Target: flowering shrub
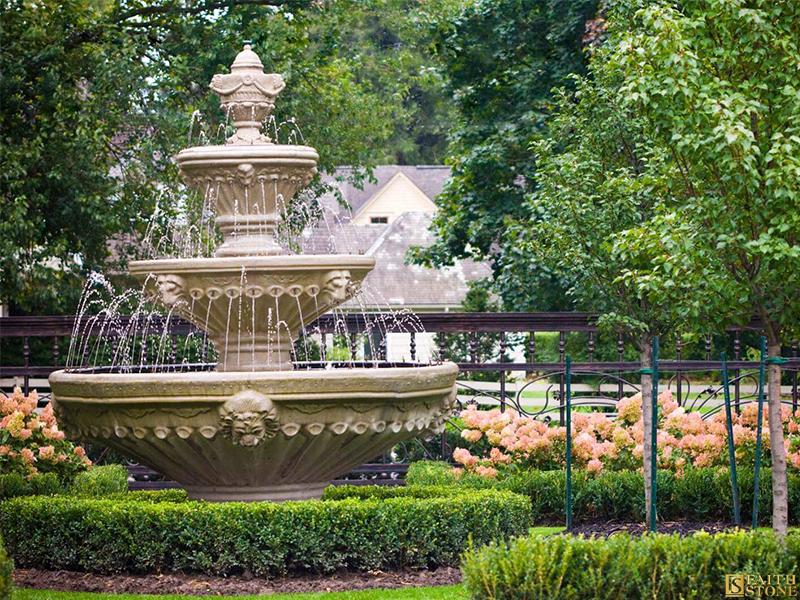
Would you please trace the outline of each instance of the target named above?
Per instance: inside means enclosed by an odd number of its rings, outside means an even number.
[[[457,448],[453,454],[454,460],[470,472],[487,477],[496,477],[500,471],[520,469],[562,469],[565,463],[566,445],[566,428],[549,426],[544,422],[509,411],[501,412],[497,409],[485,411],[470,407],[460,414],[466,427],[461,436],[473,449]],[[617,402],[617,418],[613,419],[601,413],[575,413],[572,418],[573,466],[594,473],[607,470],[642,469],[644,433],[640,393]],[[673,400],[671,392],[665,391],[659,395],[658,466],[681,474],[685,468],[722,466],[727,464],[727,431],[723,410],[707,421],[697,412],[687,412]],[[757,406],[750,404],[743,408],[741,414],[733,416],[733,434],[737,460],[750,465],[754,459],[757,412]],[[793,414],[789,407],[783,407],[782,415],[789,468],[800,469],[800,409]],[[769,443],[768,415],[765,406],[762,444],[768,462]]]
[[[35,391],[26,396],[17,386],[10,397],[0,393],[0,473],[17,473],[29,478],[39,473],[54,473],[63,481],[71,480],[78,472],[86,470],[91,464],[83,447],[77,446],[66,440],[63,432],[58,427],[51,404],[41,411],[36,410],[38,397]]]

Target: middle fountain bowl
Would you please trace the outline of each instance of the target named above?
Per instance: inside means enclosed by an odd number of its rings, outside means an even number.
[[[292,346],[303,328],[315,321],[317,317],[351,298],[376,262],[372,257],[353,255],[276,255],[269,256],[150,260],[131,263],[129,271],[146,285],[165,306],[207,332],[219,355],[217,370],[222,371],[291,370]]]

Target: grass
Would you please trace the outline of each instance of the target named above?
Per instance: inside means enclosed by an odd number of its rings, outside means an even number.
[[[253,600],[257,599],[272,600],[467,600],[468,596],[462,585],[419,588],[406,588],[390,590],[381,589],[357,591],[289,594],[275,594],[256,596],[213,596],[221,600]],[[24,589],[14,591],[11,600],[199,600],[200,596],[172,595],[151,595],[63,592]]]

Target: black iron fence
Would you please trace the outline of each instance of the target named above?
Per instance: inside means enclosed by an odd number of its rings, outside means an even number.
[[[568,312],[564,313],[420,313],[407,320],[393,315],[357,313],[323,317],[305,329],[307,334],[344,347],[352,365],[387,361],[393,334],[402,334],[404,361],[452,360],[460,366],[458,403],[514,408],[522,413],[563,423],[565,418],[565,359],[572,357],[572,410],[596,410],[613,414],[617,400],[640,390],[638,350],[626,338],[599,331],[593,314]],[[733,407],[737,410],[757,397],[758,343],[761,328],[758,322],[718,334],[665,336],[661,356],[662,389],[670,389],[681,406],[710,415],[722,408],[719,352],[727,351]],[[0,317],[0,389],[9,390],[15,385],[39,391],[43,402],[49,401],[48,374],[64,367],[72,333],[79,329],[85,337],[93,334],[91,317],[77,324],[72,316]],[[346,476],[347,482],[395,483],[402,479],[409,461],[420,458],[450,458],[454,432],[435,440],[412,440]],[[784,366],[783,387],[784,401],[797,411],[799,401],[798,374],[800,367],[797,340],[787,340],[783,346]],[[151,328],[166,335],[166,360],[176,357],[180,339],[197,331],[189,323],[174,319]],[[140,487],[165,486],[152,471],[138,466],[130,468]],[[317,361],[333,360],[326,343],[321,343]],[[82,364],[89,356],[73,356],[73,363]],[[163,335],[159,346],[165,347]]]

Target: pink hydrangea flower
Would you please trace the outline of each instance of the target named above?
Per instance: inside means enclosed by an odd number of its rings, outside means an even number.
[[[461,437],[465,440],[471,443],[475,443],[481,439],[483,435],[481,431],[477,429],[464,429],[461,433]]]

